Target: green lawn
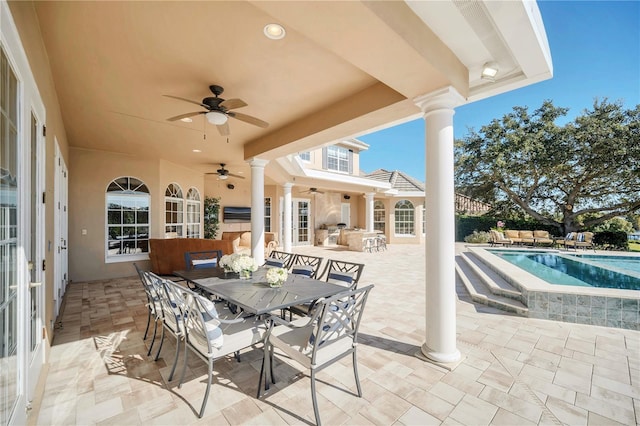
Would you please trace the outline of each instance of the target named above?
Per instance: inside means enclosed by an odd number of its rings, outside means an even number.
[[[640,242],[629,242],[629,250],[631,251],[640,252]]]

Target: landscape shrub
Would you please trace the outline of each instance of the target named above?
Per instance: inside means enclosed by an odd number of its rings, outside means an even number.
[[[628,244],[628,237],[626,232],[620,231],[605,231],[603,232],[598,232],[594,234],[593,242],[596,248],[608,250],[617,250],[626,251],[629,249]]]
[[[464,238],[464,241],[468,243],[479,244],[485,244],[489,242],[490,238],[490,233],[483,231],[473,231],[473,233],[468,235]]]

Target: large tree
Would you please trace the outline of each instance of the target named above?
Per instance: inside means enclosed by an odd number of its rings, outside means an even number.
[[[498,206],[505,206],[565,232],[591,227],[614,217],[640,212],[640,105],[626,111],[620,102],[610,103],[606,100],[600,101],[596,99],[591,109],[564,125],[557,124],[567,114],[568,109],[555,106],[548,100],[532,113],[525,107],[514,107],[512,112],[482,127],[479,132],[471,129],[466,137],[456,141],[456,185],[458,191]]]

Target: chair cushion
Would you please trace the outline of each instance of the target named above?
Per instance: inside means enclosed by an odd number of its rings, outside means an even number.
[[[271,258],[271,257],[265,259],[265,264],[266,266],[279,267],[281,268],[284,267],[284,261],[281,259]]]
[[[292,267],[292,271],[291,271],[293,274],[304,275],[310,278],[314,271],[314,268],[310,265],[296,265]]]
[[[338,281],[339,284],[344,283],[351,284],[353,281],[353,275],[349,273],[337,271],[331,271],[328,276],[327,281],[333,282]]]
[[[191,261],[192,264],[194,269],[207,268],[212,268],[217,266],[217,261],[216,257],[211,259],[195,259]]]
[[[578,233],[576,239],[579,242],[583,242],[585,241],[585,237],[583,233]]]

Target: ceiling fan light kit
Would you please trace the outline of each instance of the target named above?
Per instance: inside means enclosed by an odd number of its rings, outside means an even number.
[[[210,111],[205,114],[206,117],[208,122],[214,125],[221,125],[227,122],[228,118],[229,117],[225,114],[221,112],[217,111]]]
[[[196,111],[178,115],[167,119],[168,121],[185,120],[198,115],[204,114],[208,122],[217,126],[218,132],[223,136],[229,136],[228,118],[231,117],[237,120],[263,128],[269,127],[268,123],[255,117],[233,111],[233,110],[247,106],[246,102],[238,98],[228,99],[223,99],[218,96],[224,92],[223,87],[216,85],[210,85],[209,89],[214,94],[214,98],[210,96],[205,98],[200,102],[172,95],[163,95],[163,96],[183,101],[200,106],[206,109],[205,111]]]

